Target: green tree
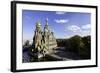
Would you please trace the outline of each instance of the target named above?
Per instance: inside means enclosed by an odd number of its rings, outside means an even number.
[[[83,59],[90,59],[91,57],[91,37],[89,36],[82,37],[77,35],[74,36],[68,39],[57,39],[57,45],[60,47],[65,47],[66,49],[66,51],[74,52],[75,53],[81,57]]]
[[[29,46],[29,40],[26,40],[25,45],[25,46]]]
[[[83,37],[82,40],[84,44],[84,48],[82,48],[81,56],[85,59],[90,59],[91,57],[91,37],[89,36],[85,36],[87,37]]]
[[[77,35],[76,35],[70,38],[70,47],[71,51],[75,52],[75,53],[79,54],[79,52],[82,41],[81,42],[81,37]]]

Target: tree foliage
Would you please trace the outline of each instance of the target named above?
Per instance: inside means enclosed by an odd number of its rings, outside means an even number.
[[[77,35],[74,36],[68,39],[57,39],[57,45],[60,47],[65,47],[67,51],[73,52],[80,56],[82,59],[90,59],[91,55],[91,37],[89,36],[82,37]]]

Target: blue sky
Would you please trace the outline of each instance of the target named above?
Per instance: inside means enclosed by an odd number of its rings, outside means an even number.
[[[50,30],[54,32],[54,36],[57,38],[67,38],[71,37],[75,35],[85,36],[90,35],[91,29],[91,14],[89,13],[84,13],[80,12],[82,13],[76,12],[68,12],[52,11],[43,11],[27,10],[23,10],[22,12],[22,16],[23,32],[23,40],[29,40],[33,38],[34,34],[34,32],[37,20],[38,22],[39,20],[42,26],[42,31],[43,29],[43,28],[46,22],[45,23],[46,18],[48,18],[48,22]]]

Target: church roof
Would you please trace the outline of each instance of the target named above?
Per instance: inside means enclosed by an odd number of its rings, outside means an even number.
[[[40,26],[41,25],[39,20],[36,24],[36,26]]]

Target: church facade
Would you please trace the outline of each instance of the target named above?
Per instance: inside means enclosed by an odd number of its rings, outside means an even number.
[[[46,19],[46,22],[43,30],[42,31],[41,23],[38,21],[36,24],[36,28],[34,32],[33,43],[34,48],[31,50],[39,53],[47,53],[56,48],[57,46],[56,38],[54,36],[54,32],[50,31],[48,23],[48,19]]]

